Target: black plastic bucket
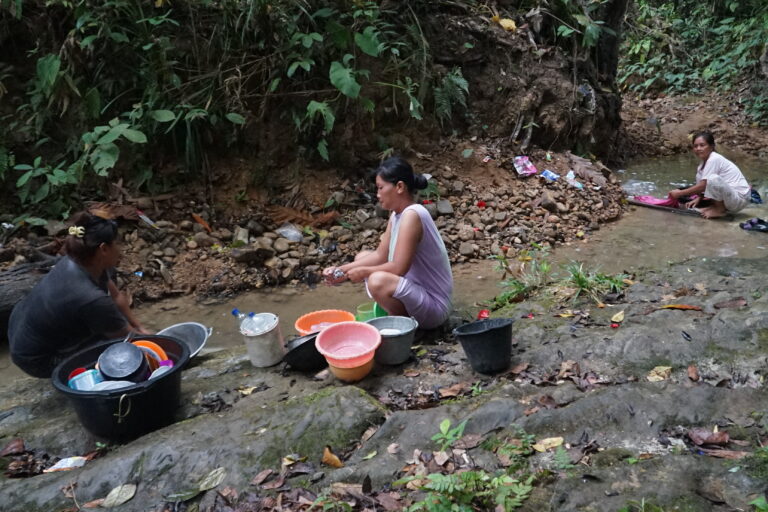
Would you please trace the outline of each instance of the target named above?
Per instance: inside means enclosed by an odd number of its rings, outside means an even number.
[[[99,391],[81,391],[70,388],[67,382],[68,375],[77,367],[93,367],[99,356],[107,347],[115,343],[121,343],[122,339],[102,342],[78,352],[67,358],[55,368],[52,377],[54,387],[69,398],[82,425],[95,436],[117,441],[123,441],[132,439],[173,422],[176,410],[180,402],[181,388],[181,373],[190,356],[189,350],[186,344],[172,337],[159,335],[141,335],[140,339],[149,340],[159,345],[174,363],[171,370],[156,378],[120,389]]]
[[[502,371],[508,368],[511,360],[512,330],[513,319],[502,319],[481,320],[469,323],[454,329],[453,333],[460,342],[471,366],[476,372],[490,374]]]

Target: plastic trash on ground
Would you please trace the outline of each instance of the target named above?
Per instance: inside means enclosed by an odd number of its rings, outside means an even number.
[[[285,222],[279,228],[275,229],[275,232],[287,239],[294,242],[301,242],[303,239],[303,234],[301,230],[291,223]]]
[[[573,170],[569,170],[569,171],[566,176],[566,181],[572,186],[578,189],[583,189],[583,184],[578,181]]]
[[[549,170],[543,170],[540,176],[549,181],[556,181],[560,176],[557,174]]]
[[[528,156],[516,156],[513,161],[513,164],[518,175],[525,177],[538,173],[537,169],[531,162]]]

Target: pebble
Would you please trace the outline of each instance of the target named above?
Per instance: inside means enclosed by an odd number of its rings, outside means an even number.
[[[286,239],[282,238],[278,238],[273,242],[273,247],[278,254],[287,252],[290,248],[290,242]]]

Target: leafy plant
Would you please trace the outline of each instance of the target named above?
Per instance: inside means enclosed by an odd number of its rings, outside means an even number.
[[[759,61],[768,32],[768,4],[757,0],[730,0],[726,2],[698,2],[694,0],[682,0],[675,2],[666,2],[659,0],[637,0],[626,18],[625,31],[619,81],[625,87],[642,93],[650,91],[695,92],[707,87],[723,90],[732,89],[744,82],[755,84],[750,94],[740,94],[740,100],[745,104],[747,112],[760,122],[768,122],[768,92],[760,80],[750,80],[759,73]]]
[[[630,500],[627,505],[619,509],[618,512],[665,512],[663,507],[654,504],[648,501],[643,497],[639,502],[634,500]]]
[[[444,419],[440,424],[438,433],[432,436],[431,440],[436,442],[439,446],[439,451],[445,451],[463,436],[464,429],[466,425],[466,420],[462,422],[454,428],[451,428],[451,421],[448,419]]]
[[[554,469],[564,471],[569,470],[575,467],[571,461],[570,457],[568,453],[562,446],[558,446],[553,456],[553,465]]]
[[[451,475],[435,474],[426,475],[426,483],[420,488],[427,492],[424,499],[413,504],[405,510],[409,512],[417,512],[421,511],[436,512],[452,511],[461,512],[472,512],[476,510],[492,510],[497,507],[508,512],[522,506],[532,490],[533,476],[521,481],[506,474],[493,475],[481,470],[474,470]],[[416,479],[418,477],[410,477],[394,483],[403,484]]]
[[[466,109],[466,101],[469,91],[469,86],[459,67],[454,67],[451,71],[447,73],[440,79],[439,84],[435,86],[434,91],[435,114],[441,123],[445,121],[450,120],[453,116],[455,107],[459,106],[463,109]]]
[[[572,262],[565,266],[567,276],[564,283],[575,288],[575,292],[573,296],[573,300],[577,300],[580,295],[585,295],[595,302],[600,302],[604,294],[611,292],[618,292],[625,286],[624,280],[628,276],[621,274],[613,276],[604,274],[594,271],[585,270],[582,263]]]

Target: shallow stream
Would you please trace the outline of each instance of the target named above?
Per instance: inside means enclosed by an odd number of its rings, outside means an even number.
[[[633,272],[643,267],[655,267],[692,258],[732,257],[747,258],[761,258],[768,255],[768,235],[740,230],[738,223],[752,217],[766,217],[765,205],[752,205],[730,220],[711,220],[639,207],[634,208],[615,223],[605,226],[582,241],[558,248],[551,256],[555,266],[574,260],[583,263],[587,269],[599,269],[604,272]],[[195,321],[214,328],[205,350],[213,350],[239,345],[243,342],[230,311],[235,307],[244,311],[271,312],[279,316],[283,335],[295,334],[293,323],[301,315],[317,309],[342,309],[354,312],[357,305],[369,300],[362,286],[347,283],[337,287],[320,285],[313,289],[287,288],[249,292],[227,301],[198,302],[192,297],[182,297],[140,306],[137,313],[152,330],[181,322]],[[634,162],[619,174],[629,195],[665,196],[668,190],[693,182],[696,162],[692,155],[675,156]],[[474,316],[481,307],[479,303],[489,300],[501,291],[495,262],[488,260],[454,267],[455,288],[454,305],[462,314]],[[737,163],[753,185],[765,196],[765,172],[768,162],[724,151],[725,155]],[[4,345],[0,354],[0,376],[8,378],[22,374],[11,364]]]

